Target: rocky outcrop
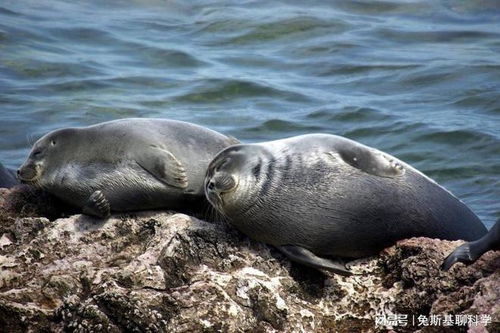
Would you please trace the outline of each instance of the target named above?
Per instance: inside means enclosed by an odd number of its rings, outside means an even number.
[[[50,196],[22,186],[0,192],[0,331],[13,332],[41,331],[112,332],[355,332],[383,332],[393,329],[399,332],[455,332],[459,331],[496,332],[500,330],[500,252],[488,252],[472,266],[457,264],[447,273],[438,268],[444,257],[461,243],[422,238],[405,240],[383,251],[379,256],[355,262],[350,267],[357,275],[346,277],[317,271],[290,262],[271,247],[250,240],[227,225],[205,222],[189,216],[172,212],[144,212],[115,215],[107,220],[98,220],[82,215],[74,215]]]

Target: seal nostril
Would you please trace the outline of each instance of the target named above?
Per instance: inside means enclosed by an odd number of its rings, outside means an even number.
[[[215,188],[215,183],[212,181],[210,181],[208,185],[208,189],[210,190],[214,190]]]

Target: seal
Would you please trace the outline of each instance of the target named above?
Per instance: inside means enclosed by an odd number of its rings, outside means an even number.
[[[209,165],[205,182],[205,192],[210,203],[235,227],[252,238],[273,245],[294,261],[317,268],[329,270],[342,274],[351,274],[342,261],[331,258],[359,258],[372,255],[402,239],[418,236],[455,240],[460,239],[473,240],[486,234],[485,227],[474,213],[462,202],[434,181],[409,165],[386,153],[342,137],[328,134],[310,134],[280,140],[260,143],[235,145],[220,152]]]
[[[48,133],[35,143],[28,158],[18,171],[18,177],[22,182],[35,185],[71,204],[82,209],[85,214],[104,218],[109,216],[111,211],[128,211],[163,208],[170,209],[188,208],[199,203],[206,202],[203,186],[206,169],[210,161],[221,150],[239,141],[206,128],[185,122],[162,119],[143,119],[129,118],[97,124],[92,126],[80,128],[64,128]]]
[[[471,242],[467,242],[457,247],[444,261],[442,265],[442,269],[448,271],[456,262],[461,262],[465,264],[471,264],[473,263],[486,252],[491,250],[496,251],[500,251],[500,218],[494,226],[490,229],[488,233],[479,239]]]
[[[0,164],[0,188],[10,188],[18,184],[20,184],[19,183],[16,177],[16,173],[14,170],[7,168],[1,163]]]

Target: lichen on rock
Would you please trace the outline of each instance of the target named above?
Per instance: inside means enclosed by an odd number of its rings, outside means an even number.
[[[444,257],[460,243],[423,238],[404,240],[385,250],[378,256],[356,261],[349,265],[356,275],[346,277],[318,271],[292,263],[273,248],[251,240],[224,224],[207,222],[182,214],[159,211],[142,212],[113,215],[109,220],[98,220],[72,212],[50,196],[24,186],[0,192],[0,327],[7,332],[43,331],[176,332],[381,332],[393,329],[403,332],[423,331],[430,332],[479,330],[494,332],[500,330],[500,252],[488,252],[473,265],[456,264],[448,273],[439,268]],[[412,322],[418,316],[431,317],[451,315],[489,316],[492,322],[485,325],[425,327]],[[391,326],[376,319],[407,314],[408,325]]]

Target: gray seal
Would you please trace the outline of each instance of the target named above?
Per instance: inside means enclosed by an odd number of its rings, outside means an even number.
[[[22,182],[35,185],[71,204],[82,209],[85,214],[92,215],[103,218],[109,216],[111,211],[128,211],[163,208],[170,209],[188,208],[205,200],[203,186],[206,169],[212,158],[221,150],[237,142],[235,139],[203,127],[185,122],[162,119],[139,119],[131,118],[102,123],[87,127],[58,129],[45,135],[35,143],[28,158],[18,171],[18,177]]]
[[[449,270],[455,263],[460,262],[467,264],[471,264],[473,263],[486,252],[492,250],[496,251],[500,250],[500,218],[486,235],[477,240],[471,242],[467,242],[457,247],[443,262],[442,267],[445,270]]]
[[[1,163],[0,164],[0,188],[10,188],[18,184],[20,184],[19,183],[16,177],[16,173],[14,170],[7,168]]]
[[[468,207],[440,185],[409,165],[386,153],[342,137],[325,134],[311,134],[274,141],[252,144],[235,145],[220,152],[210,164],[205,181],[205,192],[210,203],[238,229],[252,238],[275,246],[293,261],[343,274],[350,274],[343,263],[324,257],[358,258],[372,255],[402,239],[418,236],[455,240],[460,239],[471,240],[483,236],[486,232],[484,225]]]

